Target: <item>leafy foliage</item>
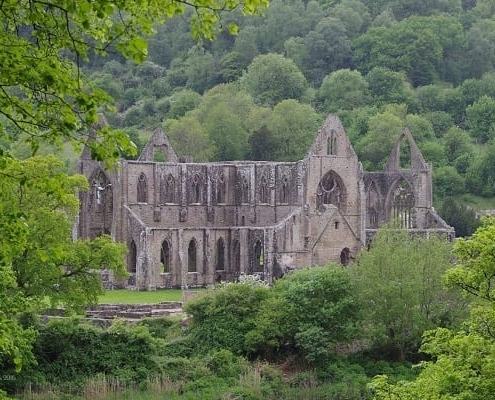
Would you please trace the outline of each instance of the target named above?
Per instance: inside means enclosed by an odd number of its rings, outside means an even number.
[[[146,37],[153,33],[153,25],[184,13],[188,8],[196,11],[190,18],[192,34],[196,37],[214,38],[220,27],[220,13],[240,7],[245,14],[252,14],[269,5],[266,0],[231,1],[211,0],[204,2],[192,2],[172,1],[165,4],[159,1],[120,1],[112,3],[105,1],[87,1],[69,2],[57,0],[47,2],[21,0],[2,3],[2,21],[4,28],[0,34],[0,41],[6,45],[0,56],[2,89],[0,96],[1,134],[12,139],[21,131],[29,133],[32,148],[36,149],[41,140],[59,144],[66,138],[85,142],[84,132],[97,122],[99,107],[111,104],[111,98],[84,76],[80,67],[82,62],[87,62],[94,54],[103,55],[116,51],[126,57],[139,62],[143,61],[147,54]],[[136,152],[126,134],[100,126],[93,149],[94,156],[108,161],[117,157],[122,152]],[[229,24],[230,31],[234,33],[237,29],[235,24]]]
[[[357,260],[350,269],[360,298],[363,303],[365,323],[369,328],[370,337],[373,346],[378,347],[380,353],[389,355],[391,359],[403,360],[410,355],[417,354],[423,331],[438,326],[456,326],[462,314],[462,303],[459,295],[443,290],[442,275],[451,264],[451,244],[443,238],[432,237],[428,238],[416,237],[409,237],[407,232],[384,229],[379,231],[372,241],[370,249],[359,254]]]
[[[350,341],[354,337],[359,317],[359,306],[353,294],[353,287],[346,271],[336,266],[306,268],[285,276],[274,284],[271,295],[262,302],[254,329],[247,334],[247,343],[253,351],[266,357],[294,352],[300,356],[312,365],[321,365],[328,361],[330,357],[335,351],[334,347],[337,343]]]
[[[434,361],[422,363],[422,370],[418,378],[409,382],[402,381],[392,385],[386,376],[377,376],[370,386],[375,393],[375,399],[415,399],[419,398],[440,399],[485,399],[491,397],[495,386],[494,376],[495,344],[493,329],[495,325],[494,298],[491,286],[495,253],[494,241],[495,235],[495,219],[484,219],[482,225],[470,239],[461,239],[455,244],[454,251],[458,259],[459,265],[447,271],[445,279],[448,284],[459,287],[468,294],[476,296],[476,302],[472,309],[470,318],[466,324],[466,329],[457,332],[442,328],[430,331],[425,334],[421,350],[427,354],[431,355]]]
[[[191,318],[188,330],[188,335],[199,352],[206,353],[211,350],[226,349],[237,355],[247,354],[247,349],[245,336],[254,326],[260,304],[268,295],[268,288],[262,286],[238,283],[228,285],[191,299],[184,305],[184,310]]]
[[[0,294],[4,299],[0,308],[0,320],[9,320],[1,330],[0,341],[0,355],[11,354],[18,369],[22,358],[29,358],[28,348],[26,340],[32,336],[28,330],[23,334],[14,317],[20,312],[27,310],[38,311],[50,305],[54,306],[63,305],[69,310],[77,311],[96,300],[102,289],[98,271],[103,268],[113,269],[117,274],[125,274],[124,265],[125,248],[104,236],[91,241],[71,241],[72,226],[78,209],[77,190],[83,190],[87,185],[86,180],[80,175],[67,176],[61,162],[53,156],[37,157],[19,161],[6,156],[3,160],[3,168],[0,177],[2,188],[0,195],[0,228],[4,233],[0,240],[0,273],[3,289]]]

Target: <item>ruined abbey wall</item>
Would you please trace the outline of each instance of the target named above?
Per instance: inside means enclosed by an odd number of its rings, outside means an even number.
[[[402,228],[421,231],[436,230],[452,236],[453,230],[432,210],[431,165],[425,162],[408,131],[402,132],[383,172],[364,172],[338,118],[330,115],[317,134],[305,158],[296,162],[241,161],[217,163],[192,163],[179,159],[161,129],[155,132],[137,161],[122,160],[118,171],[108,171],[84,152],[80,162],[80,172],[89,178],[90,190],[81,194],[81,210],[77,229],[80,237],[93,237],[106,233],[127,244],[129,251],[127,262],[130,279],[116,284],[144,289],[202,286],[222,280],[235,280],[242,274],[258,274],[269,282],[291,269],[334,262],[346,264],[367,244],[376,229],[384,223],[392,223]],[[400,149],[405,140],[411,151],[410,167],[405,169],[399,164]],[[165,161],[155,162],[157,151]]]

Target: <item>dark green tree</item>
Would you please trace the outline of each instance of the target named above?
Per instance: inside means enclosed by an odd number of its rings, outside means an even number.
[[[452,197],[447,197],[442,203],[438,211],[441,216],[449,225],[455,228],[456,237],[465,237],[470,236],[474,233],[481,223],[474,210],[470,207],[457,203]]]

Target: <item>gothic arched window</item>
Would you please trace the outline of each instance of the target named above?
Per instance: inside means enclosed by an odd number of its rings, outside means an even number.
[[[188,272],[197,272],[197,247],[195,239],[193,239],[189,242],[188,251]]]
[[[136,268],[137,260],[137,249],[134,240],[132,240],[130,244],[130,246],[128,258],[128,272],[132,273],[136,273],[137,267]]]
[[[225,203],[225,190],[226,192],[225,185],[225,181],[224,176],[225,175],[221,174],[218,179],[217,182],[217,192],[216,190],[217,196],[217,204],[221,204]]]
[[[264,268],[263,253],[263,246],[261,241],[257,240],[254,246],[253,252],[254,251],[253,257],[254,261],[253,266],[253,272],[263,272]]]
[[[242,181],[241,196],[241,203],[245,204],[249,203],[249,186],[248,181],[246,177],[243,177]]]
[[[288,203],[289,193],[289,185],[288,178],[284,176],[280,184],[279,199],[279,203],[286,204]]]
[[[397,226],[403,228],[414,228],[414,211],[415,199],[413,191],[410,185],[405,179],[401,179],[394,190],[393,194],[391,214],[392,223]]]
[[[268,192],[268,185],[267,180],[265,176],[262,176],[260,186],[260,203],[267,204],[269,199]]]
[[[334,130],[331,130],[330,136],[327,139],[327,155],[336,155],[337,153],[337,139],[336,134]]]
[[[198,204],[202,202],[202,182],[201,178],[199,174],[195,174],[192,179],[191,186],[191,195],[192,203],[194,203]]]
[[[143,171],[139,176],[138,178],[137,187],[137,202],[140,203],[147,203],[148,199],[148,191],[147,180],[146,176]]]
[[[368,217],[367,220],[367,227],[372,228],[378,228],[379,222],[379,217],[381,209],[380,200],[380,196],[376,187],[375,182],[372,182],[366,194],[366,205]]]
[[[161,248],[160,255],[161,271],[159,272],[167,273],[171,272],[171,249],[168,240],[164,240],[162,243]]]
[[[162,190],[160,191],[161,201],[162,204],[169,203],[175,203],[175,178],[171,175],[173,174],[168,174],[163,183],[162,181]]]
[[[232,268],[234,273],[239,274],[240,272],[240,259],[241,261],[240,254],[240,243],[238,240],[234,240],[233,245],[233,268]]]
[[[223,238],[219,238],[217,242],[216,257],[216,270],[224,270],[225,268],[225,244]]]
[[[340,178],[337,174],[332,171],[330,171],[324,175],[324,176],[319,182],[316,195],[317,195],[317,208],[319,208],[325,204],[331,204],[337,207],[340,211],[345,211],[346,205],[346,193],[345,188]]]

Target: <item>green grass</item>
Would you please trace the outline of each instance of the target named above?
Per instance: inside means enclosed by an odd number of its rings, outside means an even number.
[[[148,291],[116,290],[111,290],[104,292],[106,293],[99,298],[99,303],[112,304],[154,304],[167,301],[182,301],[182,290],[178,289],[162,289],[164,290]]]

